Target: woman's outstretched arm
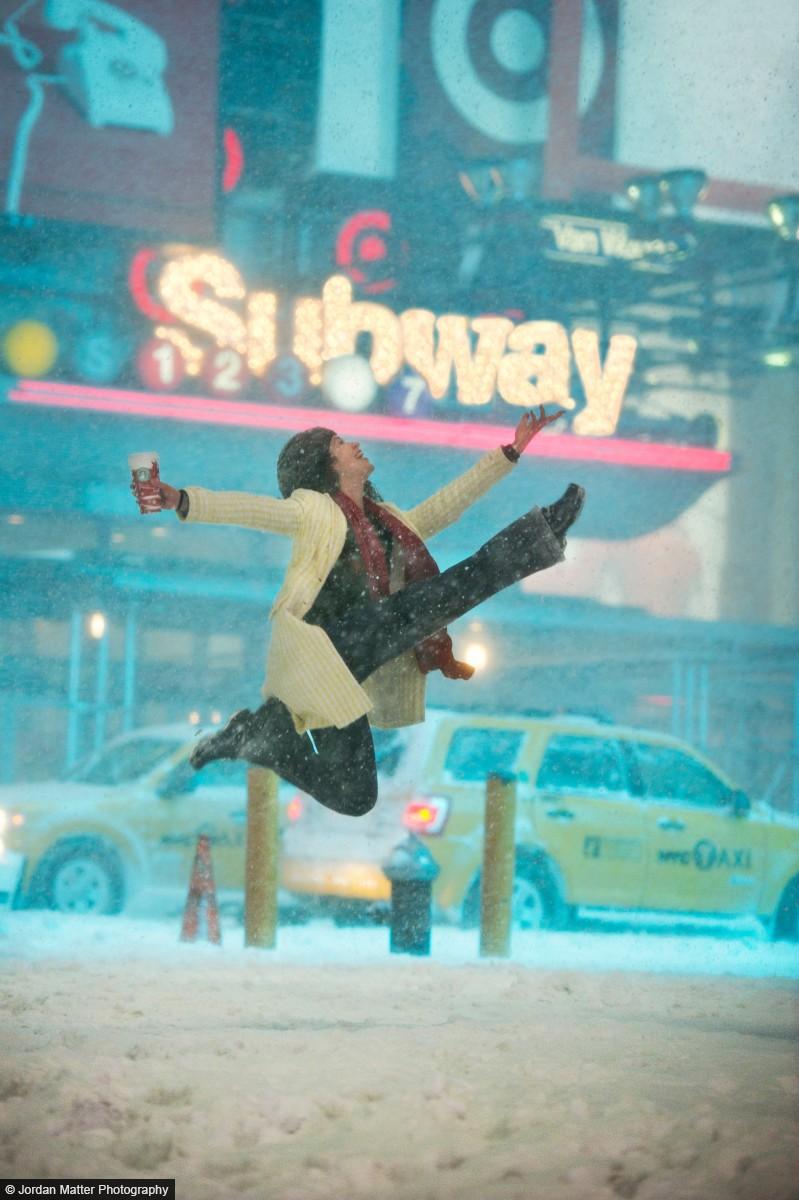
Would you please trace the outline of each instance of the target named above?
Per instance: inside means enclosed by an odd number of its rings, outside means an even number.
[[[180,519],[190,522],[222,524],[251,528],[292,536],[298,529],[300,517],[300,507],[294,499],[282,499],[240,492],[219,492],[197,487],[178,489],[161,481],[160,488],[163,509],[176,511]]]
[[[415,507],[406,511],[405,515],[424,539],[428,539],[457,520],[469,506],[481,497],[496,483],[510,473],[516,460],[507,458],[502,448],[498,449],[483,456],[474,466]],[[532,410],[523,413],[518,423],[511,446],[517,457],[521,455],[532,440],[542,429],[560,418],[564,409],[547,416],[542,405],[538,413]]]

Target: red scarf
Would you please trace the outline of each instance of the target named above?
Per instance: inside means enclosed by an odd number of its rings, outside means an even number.
[[[405,571],[404,584],[428,578],[439,574],[439,568],[423,541],[405,524],[384,507],[365,497],[363,510],[351,499],[339,491],[332,495],[347,519],[365,567],[371,595],[375,599],[390,594],[389,568],[383,545],[373,523],[377,523],[389,532],[393,540],[402,550]],[[454,658],[451,639],[446,630],[442,629],[418,643],[414,649],[419,668],[425,675],[436,668],[449,678],[469,679],[475,671],[473,667]]]

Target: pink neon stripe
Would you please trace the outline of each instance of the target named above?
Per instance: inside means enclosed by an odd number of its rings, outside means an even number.
[[[333,416],[338,433],[345,436],[404,444],[439,446],[470,450],[485,450],[512,439],[513,426],[468,422],[448,422],[306,408],[298,409],[179,394],[156,394],[109,388],[82,388],[76,385],[21,379],[17,388],[9,393],[9,399],[15,403],[243,427],[296,431],[317,424],[327,425]],[[731,454],[705,448],[638,442],[628,439],[579,437],[572,435],[545,434],[535,441],[528,452],[542,458],[600,462],[657,469],[725,473],[731,468]]]

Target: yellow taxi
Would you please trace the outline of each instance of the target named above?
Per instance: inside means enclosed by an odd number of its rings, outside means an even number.
[[[521,927],[566,928],[580,908],[760,918],[775,936],[799,940],[799,819],[748,798],[715,765],[686,743],[668,736],[578,716],[517,717],[431,712],[425,725],[381,735],[378,744],[382,795],[375,811],[358,820],[336,816],[309,801],[301,819],[286,830],[282,874],[284,886],[297,892],[386,902],[391,891],[380,866],[409,829],[423,840],[441,868],[432,893],[439,916],[472,924],[478,919],[486,776],[493,772],[512,772],[517,778],[516,863],[513,916]]]
[[[203,833],[211,838],[213,872],[220,901],[242,902],[246,824],[246,763],[217,761],[195,774],[188,762],[198,729],[187,724],[143,728],[117,738],[62,779],[0,786],[0,894],[4,872],[15,895],[6,895],[6,900],[72,912],[117,913],[145,892],[151,900],[169,902],[186,897],[198,837]]]

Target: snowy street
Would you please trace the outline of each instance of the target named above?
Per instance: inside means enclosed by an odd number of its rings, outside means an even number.
[[[204,1200],[426,1199],[647,1200],[795,1200],[796,1188],[797,1035],[797,951],[746,931],[724,938],[668,931],[515,935],[512,961],[479,961],[476,933],[435,927],[430,960],[389,955],[386,928],[336,928],[330,921],[280,929],[277,951],[243,949],[241,927],[225,922],[222,947],[178,942],[179,922],[11,912],[0,923],[3,1064],[0,1070],[0,1166],[5,1177],[177,1178],[177,1197]]]

